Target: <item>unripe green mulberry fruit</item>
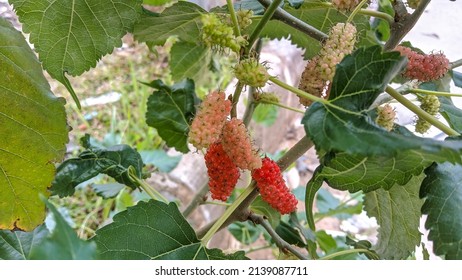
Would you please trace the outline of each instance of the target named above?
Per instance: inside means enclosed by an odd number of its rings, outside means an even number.
[[[251,25],[252,21],[253,11],[251,10],[237,10],[236,13],[237,18],[240,29],[244,29]]]
[[[393,129],[395,117],[396,117],[396,113],[393,108],[393,107],[388,104],[386,104],[386,105],[382,107],[378,107],[377,110],[378,115],[376,119],[376,123],[380,126],[384,128],[388,131],[390,131]]]
[[[201,21],[203,25],[202,30],[202,39],[205,44],[210,47],[215,48],[217,47],[228,48],[235,52],[239,52],[242,46],[246,44],[246,40],[242,37],[236,37],[232,27],[227,25],[215,14],[211,13],[207,14],[203,14],[201,17]]]
[[[279,103],[279,97],[274,93],[261,93],[256,96],[255,97],[255,102],[258,103],[268,103],[270,104]]]
[[[422,109],[428,113],[433,116],[435,116],[438,114],[440,107],[440,102],[437,96],[431,95],[424,95],[423,97],[419,97],[419,101],[421,102],[420,107]],[[431,128],[431,124],[425,120],[419,117],[416,122],[415,129],[415,131],[422,134],[426,132]]]
[[[440,102],[437,96],[433,95],[425,95],[419,98],[420,103],[421,101],[420,108],[422,109],[431,115],[434,116],[438,114],[440,107]]]
[[[246,85],[254,87],[264,87],[270,77],[267,71],[267,68],[254,59],[243,59],[235,66],[234,71],[236,78]]]

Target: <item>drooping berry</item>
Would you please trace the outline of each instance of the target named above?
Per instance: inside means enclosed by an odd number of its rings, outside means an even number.
[[[360,2],[360,0],[332,0],[332,4],[337,10],[344,11],[350,11],[354,9]]]
[[[191,125],[189,133],[189,142],[195,146],[198,149],[206,148],[213,143],[217,142],[219,139],[226,120],[231,110],[231,102],[225,98],[225,93],[216,91],[207,95],[201,105]]]
[[[320,77],[320,73],[317,66],[319,57],[316,56],[311,59],[305,68],[302,74],[299,85],[299,89],[300,89],[312,95],[319,97],[325,97],[325,91],[326,81]],[[309,106],[312,104],[312,100],[299,96],[299,100],[301,104],[305,106]]]
[[[407,47],[403,46],[397,46],[395,49],[408,58],[408,63],[405,71],[403,74],[404,77],[411,79],[416,79],[423,82],[426,82],[439,79],[446,74],[449,69],[449,61],[444,54],[440,53],[434,53],[427,55],[418,53]]]
[[[240,175],[239,170],[223,149],[221,143],[215,143],[210,146],[205,155],[205,161],[209,178],[209,188],[213,199],[221,200],[226,201],[231,194],[238,180]]]
[[[202,39],[205,44],[210,47],[215,48],[220,47],[225,48],[229,48],[235,52],[239,52],[242,46],[246,45],[246,40],[242,36],[236,37],[232,27],[227,25],[221,20],[219,16],[213,13],[209,13],[201,15],[201,21],[203,25],[202,30]]]
[[[421,97],[419,97],[419,101],[421,102],[420,107],[422,109],[431,115],[434,116],[438,114],[440,107],[440,102],[437,96],[433,95],[424,95]]]
[[[440,102],[437,96],[431,95],[425,95],[423,96],[418,98],[421,103],[419,107],[428,113],[433,116],[435,116],[438,114],[440,107]],[[426,132],[431,128],[431,124],[425,120],[419,117],[416,122],[415,129],[415,131],[422,134]]]
[[[393,108],[393,107],[388,104],[387,104],[382,107],[378,107],[377,110],[378,115],[376,119],[376,123],[387,130],[390,131],[393,129],[395,117],[396,117],[396,113]]]
[[[246,85],[254,87],[264,87],[270,76],[267,71],[267,68],[261,64],[255,59],[243,59],[235,66],[234,71],[236,78]]]
[[[279,166],[272,160],[266,157],[262,161],[262,167],[252,171],[252,177],[256,182],[263,200],[267,202],[272,207],[282,214],[287,214],[296,210],[297,200],[287,187],[281,173]]]
[[[353,50],[356,40],[356,35],[357,31],[355,26],[350,23],[338,23],[330,29],[329,38],[326,40],[319,53],[319,57],[318,66],[320,70],[321,74],[321,78],[325,80],[332,81],[335,74],[335,69],[337,64],[341,62],[345,55],[350,54]]]
[[[420,0],[407,0],[407,3],[410,8],[415,9],[419,6],[420,2]]]
[[[223,128],[221,141],[222,141],[223,148],[231,159],[239,168],[244,169],[252,170],[261,167],[262,162],[257,150],[253,147],[250,136],[243,122],[239,119],[234,118],[231,120],[226,122]]]
[[[415,131],[418,133],[423,134],[427,132],[431,127],[432,125],[428,122],[425,120],[421,118],[418,118],[415,125]]]
[[[349,23],[338,23],[330,29],[329,37],[323,45],[318,55],[313,57],[307,65],[302,75],[299,86],[299,89],[317,97],[328,98],[328,86],[330,81],[332,81],[335,74],[336,65],[341,62],[345,55],[350,54],[353,50],[356,39],[356,30],[355,26]],[[299,97],[301,104],[305,106],[311,105],[312,101],[309,99],[303,97]]]

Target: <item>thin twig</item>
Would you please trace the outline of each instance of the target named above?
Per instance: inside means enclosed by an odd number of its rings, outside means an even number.
[[[462,59],[458,59],[460,60],[457,60],[453,62],[450,63],[450,69],[454,69],[458,67],[462,66]]]
[[[303,114],[305,113],[305,111],[297,108],[292,107],[282,104],[278,102],[268,101],[270,100],[263,100],[265,101],[261,101],[258,103],[272,105],[279,107],[295,112]]]
[[[391,35],[389,39],[386,43],[384,47],[385,50],[391,50],[395,48],[409,31],[413,28],[416,23],[425,10],[425,9],[430,2],[430,0],[421,0],[419,5],[415,11],[411,14],[408,13],[404,4],[401,0],[396,0],[393,5],[393,7],[395,10],[395,22],[391,26]]]
[[[241,94],[244,87],[244,85],[242,82],[238,81],[233,95],[232,96],[232,105],[231,114],[231,118],[236,118],[237,116],[237,107],[239,100]]]
[[[283,22],[288,25],[298,30],[319,41],[323,41],[328,38],[328,35],[312,26],[294,16],[293,16],[283,9],[278,7],[274,13],[273,18]],[[271,0],[259,0],[257,1],[265,7],[267,7],[271,4]]]
[[[275,242],[278,247],[279,248],[285,253],[290,252],[297,257],[302,260],[308,260],[308,258],[299,252],[292,246],[279,236],[269,223],[263,216],[255,214],[256,213],[251,213],[249,216],[249,220],[250,220],[256,224],[259,224],[265,229]]]
[[[329,255],[327,255],[319,259],[320,260],[327,260],[332,259],[339,256],[356,253],[369,253],[370,251],[366,249],[348,249],[350,250],[345,250],[333,253]]]
[[[207,193],[208,193],[209,190],[208,181],[195,195],[188,205],[182,213],[185,218],[186,218],[200,205],[204,202],[204,198]]]
[[[233,2],[232,0],[227,0],[227,4],[231,19],[233,24],[234,34],[236,36],[241,36],[240,28],[239,25],[237,17],[235,11],[234,7]]]
[[[274,13],[280,4],[284,0],[275,0],[271,2],[271,3],[268,7],[263,16],[251,34],[248,41],[248,45],[246,49],[246,54],[250,53],[250,51],[252,48],[254,43],[256,42],[260,35],[263,29],[271,18],[273,17]]]

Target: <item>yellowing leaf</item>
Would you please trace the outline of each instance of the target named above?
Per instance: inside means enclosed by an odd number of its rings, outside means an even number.
[[[55,172],[54,162],[61,160],[64,154],[68,131],[65,115],[63,99],[57,98],[51,93],[48,83],[43,75],[41,66],[37,59],[22,35],[7,22],[0,18],[0,153],[0,229],[20,229],[30,231],[43,222],[45,215],[45,205],[39,198],[40,193],[47,195],[47,188],[51,185]]]

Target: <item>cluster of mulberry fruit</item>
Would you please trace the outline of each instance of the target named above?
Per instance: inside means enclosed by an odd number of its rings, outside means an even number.
[[[394,49],[399,51],[402,55],[408,57],[408,63],[405,71],[403,74],[403,76],[410,79],[414,79],[418,80],[422,82],[426,82],[436,80],[442,77],[448,72],[449,68],[449,61],[444,54],[440,53],[432,54],[427,55],[418,53],[407,47],[403,46],[399,46]]]
[[[262,160],[262,167],[252,171],[252,176],[256,183],[263,200],[267,202],[272,207],[282,214],[287,214],[296,210],[297,200],[287,187],[283,178],[279,167],[276,162],[266,157]]]
[[[199,149],[208,148],[204,158],[209,178],[209,186],[212,198],[219,200],[226,201],[231,194],[240,176],[240,169],[246,169],[251,171],[263,198],[273,207],[283,214],[289,213],[295,210],[297,201],[285,184],[278,166],[275,162],[267,158],[262,160],[257,150],[253,145],[248,130],[240,119],[235,118],[227,120],[231,105],[230,101],[226,99],[224,92],[212,92],[205,98],[192,123],[189,135],[190,142]]]
[[[201,15],[202,29],[202,41],[208,46],[214,48],[218,47],[225,48],[229,48],[235,52],[239,52],[242,46],[243,46],[247,43],[245,39],[241,36],[235,36],[234,33],[233,28],[225,23],[221,19],[218,15],[213,13],[205,14]]]
[[[335,74],[336,65],[348,54],[352,53],[356,40],[356,35],[357,31],[354,25],[347,23],[338,23],[332,27],[329,33],[329,38],[326,40],[317,56],[313,57],[307,65],[302,75],[299,87],[300,89],[318,97],[328,98],[327,88],[328,82],[332,80]],[[300,97],[300,103],[306,106],[311,105],[311,100]]]
[[[251,25],[252,21],[253,11],[251,10],[238,10],[236,13],[236,15],[240,29],[244,29]]]

